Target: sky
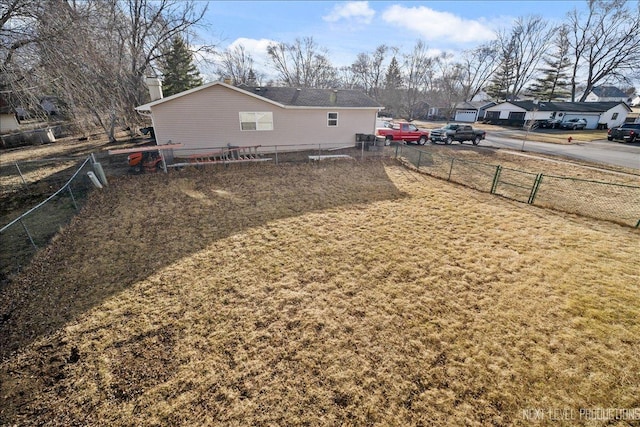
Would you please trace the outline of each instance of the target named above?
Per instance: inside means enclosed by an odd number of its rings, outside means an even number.
[[[205,19],[208,29],[199,33],[205,42],[216,44],[219,51],[242,44],[254,59],[257,69],[269,70],[265,47],[271,42],[292,42],[297,38],[312,37],[318,45],[327,49],[332,63],[336,66],[350,65],[361,52],[371,53],[381,44],[397,47],[403,52],[409,52],[419,38],[435,53],[446,51],[454,52],[471,48],[494,38],[497,30],[509,26],[514,19],[530,15],[540,15],[551,23],[563,22],[567,13],[575,8],[585,10],[587,6],[586,0],[566,0],[510,1],[506,0],[480,1],[449,0],[442,1],[209,1]]]

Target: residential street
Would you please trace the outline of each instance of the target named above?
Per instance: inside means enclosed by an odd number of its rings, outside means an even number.
[[[626,144],[604,140],[589,142],[579,142],[568,145],[564,145],[527,140],[524,144],[524,151],[545,154],[563,156],[580,160],[631,168],[640,170],[640,143]],[[486,140],[481,142],[480,146],[491,146],[501,148],[508,148],[519,151],[523,149],[522,131],[502,130],[501,131],[488,133]],[[535,139],[535,133],[530,133],[528,138]]]

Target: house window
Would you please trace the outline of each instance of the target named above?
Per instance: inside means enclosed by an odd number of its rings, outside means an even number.
[[[616,112],[614,114],[613,112],[612,119],[612,120],[616,120],[618,118],[618,114],[620,113]]]
[[[500,115],[500,112],[498,111],[486,111],[485,116],[486,119],[499,119]]]
[[[272,112],[239,112],[241,130],[266,131],[273,130],[273,116]]]
[[[510,112],[509,115],[509,119],[512,120],[524,120],[525,118],[525,112]]]
[[[327,126],[333,127],[337,127],[338,125],[338,113],[336,112],[331,112],[327,113]]]

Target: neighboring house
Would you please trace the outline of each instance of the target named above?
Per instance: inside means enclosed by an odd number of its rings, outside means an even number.
[[[629,98],[627,94],[618,88],[614,86],[598,86],[593,88],[587,95],[584,102],[627,102]]]
[[[484,119],[486,109],[495,105],[495,102],[479,101],[473,101],[469,102],[467,101],[456,104],[455,108],[454,121],[459,122],[468,122],[472,123]]]
[[[629,105],[633,107],[640,107],[640,95],[635,95],[637,96],[632,97],[630,101]]]
[[[433,107],[429,107],[428,112],[426,119],[429,120],[450,120],[452,108],[448,107],[439,107],[435,106]]]
[[[636,106],[638,107],[631,107],[631,111],[627,116],[625,122],[628,123],[640,123],[640,106]]]
[[[510,101],[496,105],[487,109],[485,115],[485,122],[513,126],[521,126],[530,121],[538,121],[550,119],[558,119],[565,121],[574,118],[582,118],[587,120],[587,129],[595,129],[600,126],[611,128],[624,123],[627,116],[631,111],[630,107],[624,102],[545,102],[523,101]]]
[[[11,106],[7,98],[0,93],[0,133],[7,133],[12,132],[19,129],[19,125],[16,114],[14,110]]]
[[[487,92],[480,90],[477,94],[472,97],[471,102],[483,102],[487,103],[492,101],[492,97],[486,93]]]
[[[384,107],[360,91],[279,87],[237,87],[221,82],[214,82],[136,107],[137,112],[152,118],[157,144],[182,143],[186,150],[231,146],[243,147],[254,146],[279,146],[278,150],[297,149],[312,149],[320,144],[338,146],[354,145],[357,133],[374,134],[377,114]]]

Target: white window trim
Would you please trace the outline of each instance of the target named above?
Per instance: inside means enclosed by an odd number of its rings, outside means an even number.
[[[328,112],[327,115],[327,127],[338,127],[339,125],[339,112]],[[336,116],[336,118],[334,119],[330,119],[330,114],[335,114]],[[335,120],[336,125],[332,125],[331,126],[330,121]]]
[[[240,130],[249,132],[262,131],[271,131],[274,129],[273,116],[273,112],[269,111],[239,111],[239,122]],[[255,129],[243,129],[242,124],[245,123],[251,123],[255,123]],[[250,121],[246,120],[248,115],[253,115],[254,120]],[[267,121],[260,121],[260,118],[267,118]],[[243,115],[245,116],[245,120],[243,120]]]

